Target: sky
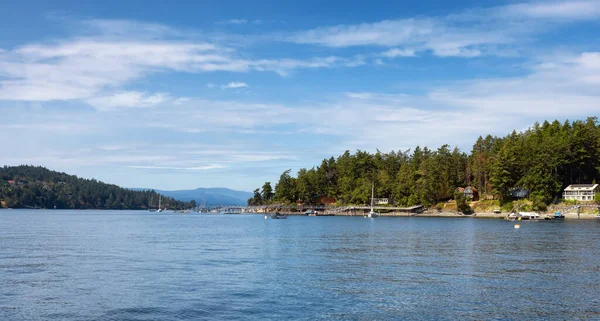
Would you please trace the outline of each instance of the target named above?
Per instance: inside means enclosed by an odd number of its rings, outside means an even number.
[[[318,166],[322,159],[357,150],[388,152],[426,146],[435,150],[445,143],[469,153],[477,137],[489,134],[503,136],[514,130],[523,131],[537,121],[582,119],[600,114],[600,0],[544,1],[207,1],[1,1],[0,6],[0,165],[32,164],[124,186],[171,190],[221,186],[250,192],[267,181],[276,182],[283,171]]]

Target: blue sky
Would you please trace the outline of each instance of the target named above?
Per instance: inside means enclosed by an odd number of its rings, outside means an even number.
[[[445,143],[469,151],[478,135],[504,135],[514,129],[523,131],[535,121],[583,118],[600,114],[600,0],[572,1],[352,1],[176,1],[0,1],[0,131],[2,142],[1,165],[33,164],[125,186],[170,189],[220,186],[250,191],[268,181],[276,182],[282,170],[316,166],[323,159],[351,150],[405,150],[419,145],[436,148]]]

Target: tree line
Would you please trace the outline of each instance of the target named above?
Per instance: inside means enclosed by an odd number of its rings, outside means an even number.
[[[13,208],[23,208],[28,207],[53,209],[56,205],[56,209],[149,209],[158,207],[159,194],[152,190],[136,191],[122,188],[116,185],[108,184],[92,179],[85,179],[59,172],[49,170],[43,167],[21,165],[23,166],[0,167],[0,201],[4,201],[6,207]],[[193,207],[194,204],[179,201],[172,198],[162,196],[161,207],[172,209],[181,209]]]
[[[504,203],[511,200],[511,191],[518,187],[529,191],[529,198],[541,204],[547,204],[560,200],[563,189],[570,184],[595,183],[600,177],[600,127],[597,117],[590,117],[584,120],[536,123],[524,132],[513,132],[503,137],[487,136],[478,138],[469,153],[444,145],[435,150],[418,146],[412,150],[370,153],[359,150],[354,153],[347,151],[336,158],[324,159],[319,166],[308,169],[302,167],[293,178],[291,170],[284,171],[273,189],[270,182],[255,190],[253,197],[248,200],[249,206],[274,203],[293,203],[316,204],[321,196],[333,197],[341,204],[369,204],[371,195],[371,184],[375,183],[375,193],[377,198],[389,198],[397,205],[408,206],[421,204],[427,206],[454,198],[457,187],[473,186],[478,189],[481,197],[497,199]]]

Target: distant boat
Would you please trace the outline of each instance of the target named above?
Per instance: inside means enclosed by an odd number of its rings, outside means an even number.
[[[372,190],[371,205],[371,209],[367,216],[367,218],[375,218],[379,216],[379,214],[378,213],[374,211],[374,183],[372,183]]]
[[[519,212],[518,215],[518,219],[521,220],[538,220],[540,219],[540,215],[538,213],[532,212]]]
[[[159,193],[159,203],[157,212],[161,212],[165,211],[161,208],[161,196]]]
[[[564,220],[565,218],[565,216],[560,212],[555,212],[554,215],[547,215],[543,218],[546,220]]]
[[[271,218],[274,219],[287,219],[288,216],[287,215],[283,215],[278,212],[275,212],[277,213],[271,215]]]

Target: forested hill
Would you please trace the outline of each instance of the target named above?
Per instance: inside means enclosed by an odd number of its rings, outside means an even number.
[[[480,136],[468,154],[446,144],[435,150],[417,147],[412,150],[372,154],[359,150],[353,154],[348,151],[336,158],[324,159],[320,165],[309,169],[300,169],[295,178],[289,170],[282,173],[273,193],[269,182],[254,191],[254,197],[248,200],[248,204],[281,203],[294,203],[299,200],[305,203],[315,203],[320,196],[332,197],[345,204],[368,204],[371,194],[371,182],[375,183],[375,196],[379,198],[390,198],[398,205],[432,204],[452,199],[457,188],[469,185],[478,189],[481,198],[492,198],[507,202],[511,200],[511,190],[522,187],[530,192],[529,198],[540,204],[559,200],[563,189],[570,184],[579,184],[600,182],[600,127],[596,116],[585,120],[537,123],[524,132],[513,132],[504,137]]]
[[[149,209],[151,201],[154,209],[158,206],[158,194],[154,191],[134,191],[94,180],[79,178],[75,176],[49,170],[43,167],[24,166],[0,167],[0,201],[4,203],[4,207],[17,208],[32,207],[66,209]],[[191,204],[162,196],[162,208],[175,209],[189,208]]]

